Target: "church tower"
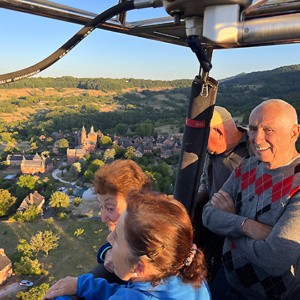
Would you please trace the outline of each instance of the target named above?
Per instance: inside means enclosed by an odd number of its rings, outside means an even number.
[[[95,145],[97,142],[97,135],[94,130],[94,128],[95,127],[91,126],[91,129],[88,135],[88,137],[89,141],[93,142]]]
[[[83,126],[81,132],[81,133],[78,145],[85,144],[86,142],[87,137],[86,135],[86,131],[84,125]]]

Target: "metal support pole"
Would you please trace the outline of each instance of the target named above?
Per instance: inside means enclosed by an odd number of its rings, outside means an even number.
[[[192,85],[188,114],[184,131],[181,153],[178,168],[178,172],[175,185],[174,198],[184,204],[191,217],[193,215],[194,205],[198,190],[204,162],[209,134],[209,126],[213,113],[214,106],[216,99],[217,90],[218,86],[218,82],[212,78],[208,77],[205,83],[200,76],[197,76],[193,82]]]

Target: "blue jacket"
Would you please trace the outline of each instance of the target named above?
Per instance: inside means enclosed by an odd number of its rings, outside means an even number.
[[[93,274],[86,274],[78,277],[77,288],[77,297],[83,297],[87,300],[138,300],[150,300],[154,299],[175,300],[180,300],[184,299],[189,300],[211,300],[209,289],[206,283],[203,283],[199,289],[194,288],[188,284],[184,284],[178,276],[169,278],[165,284],[161,284],[156,287],[152,287],[151,283],[145,282],[141,282],[127,283],[126,285],[110,284],[105,280],[101,278],[94,279]],[[57,297],[56,300],[71,300],[72,298],[68,296]]]
[[[106,244],[102,245],[98,251],[97,258],[98,263],[100,264],[104,263],[104,258],[103,256],[104,254],[107,250],[112,248],[111,244],[108,241]]]

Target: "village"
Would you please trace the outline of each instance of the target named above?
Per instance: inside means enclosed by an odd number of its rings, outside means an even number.
[[[87,133],[84,125],[81,130],[70,134],[57,133],[52,134],[55,139],[51,152],[46,155],[37,153],[32,155],[24,153],[12,153],[8,155],[5,163],[7,168],[13,168],[18,172],[6,176],[3,180],[11,182],[17,182],[21,176],[37,176],[41,178],[53,177],[51,178],[57,182],[57,189],[54,193],[62,193],[68,196],[71,206],[67,209],[72,213],[67,216],[72,218],[81,217],[88,217],[91,219],[101,219],[99,211],[99,206],[92,182],[85,182],[85,176],[79,174],[70,181],[66,175],[67,171],[67,167],[77,163],[89,156],[91,161],[99,160],[100,157],[107,163],[116,158],[114,154],[108,159],[103,159],[105,151],[110,151],[117,145],[123,152],[123,159],[129,158],[138,160],[144,157],[152,157],[155,165],[169,158],[178,158],[181,150],[182,135],[158,135],[157,138],[151,137],[141,137],[137,136],[129,137],[122,137],[114,135],[105,135],[99,130],[95,132],[93,125]],[[33,206],[42,210],[42,219],[59,218],[47,199],[36,190],[34,190],[27,195],[16,210],[16,213],[23,213]],[[0,295],[9,294],[12,287],[8,288],[6,284],[14,272],[11,260],[5,255],[5,244],[0,253]],[[61,141],[66,139],[71,134],[75,137],[73,142],[69,142],[64,155],[60,148]],[[18,291],[26,290],[26,284],[20,285],[21,279],[17,284],[13,282],[14,289]],[[81,204],[79,208],[74,205],[74,200],[80,198]],[[46,140],[46,137],[41,136],[40,140]],[[127,150],[131,155],[126,157]]]

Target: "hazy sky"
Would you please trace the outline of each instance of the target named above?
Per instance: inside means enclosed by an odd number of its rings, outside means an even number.
[[[52,66],[37,75],[44,77],[50,77],[71,76],[75,77],[136,78],[169,80],[185,78],[192,79],[199,72],[199,64],[194,53],[189,48],[120,34],[97,29],[93,32],[64,57]],[[0,8],[1,43],[0,52],[0,74],[12,72],[32,65],[45,58],[56,50],[78,31],[83,26]],[[242,49],[215,50],[212,58],[213,68],[209,75],[217,80],[244,72],[248,73],[255,71],[269,70],[282,66],[300,63],[300,44],[288,45],[246,48]],[[56,2],[95,13],[99,13],[116,4],[118,0],[61,0]],[[168,16],[163,8],[150,8],[128,12],[127,21],[136,21],[153,18]]]

